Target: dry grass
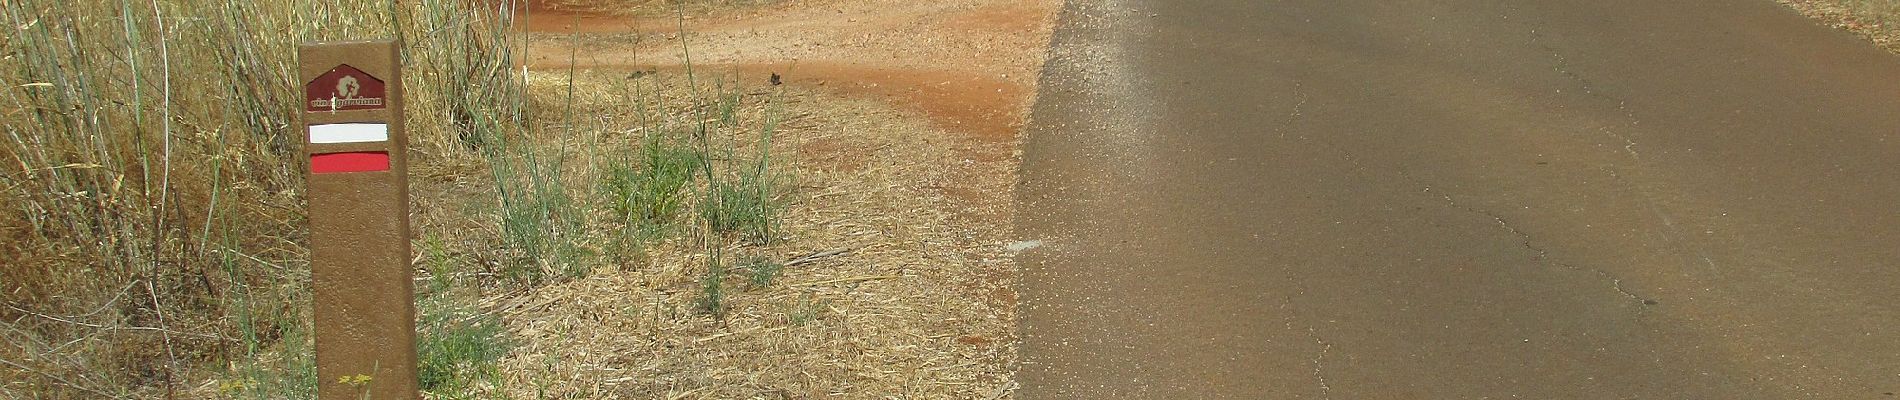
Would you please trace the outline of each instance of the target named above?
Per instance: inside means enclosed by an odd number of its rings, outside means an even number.
[[[643,398],[988,398],[1006,387],[1014,354],[1007,283],[992,278],[1008,274],[999,244],[1007,230],[959,218],[948,211],[957,205],[935,190],[951,178],[942,167],[956,161],[946,134],[876,102],[842,99],[820,92],[788,88],[771,104],[760,103],[779,93],[759,79],[744,86],[738,126],[758,126],[778,106],[778,152],[799,154],[792,165],[798,177],[777,242],[762,247],[718,241],[724,251],[706,252],[698,238],[686,237],[650,246],[642,259],[600,265],[586,278],[488,298],[484,306],[500,314],[522,346],[502,361],[509,393],[519,397]],[[627,79],[625,72],[586,72],[577,82],[588,89],[578,106],[605,126],[628,126],[625,101],[616,98],[636,83],[664,89],[663,96],[687,99],[677,77],[664,74]],[[788,265],[773,283],[758,287],[741,278],[747,271],[731,267],[724,317],[696,311],[709,256],[731,265],[748,256],[762,257]],[[735,147],[746,148],[757,138],[741,133]],[[608,142],[639,133],[612,129]]]
[[[1892,52],[1900,53],[1900,0],[1777,0],[1797,10],[1832,26],[1855,33]]]
[[[388,35],[390,23],[356,11],[389,7],[383,2],[266,3],[194,1],[133,2],[24,0],[0,3],[8,32],[0,40],[0,186],[0,302],[0,338],[0,397],[147,397],[179,392],[180,384],[230,358],[240,358],[301,328],[307,272],[301,229],[301,183],[293,153],[297,136],[289,132],[295,94],[291,52],[298,41]]]

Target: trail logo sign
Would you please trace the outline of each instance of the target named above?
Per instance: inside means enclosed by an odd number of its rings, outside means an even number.
[[[307,112],[363,110],[384,109],[386,105],[386,90],[384,81],[347,64],[340,64],[306,84]]]

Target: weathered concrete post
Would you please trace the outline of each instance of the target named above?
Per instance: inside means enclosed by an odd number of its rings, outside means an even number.
[[[402,83],[396,43],[389,41],[306,43],[299,52],[305,96],[302,117],[310,168],[306,179],[315,311],[315,339],[320,399],[419,399],[409,227]]]

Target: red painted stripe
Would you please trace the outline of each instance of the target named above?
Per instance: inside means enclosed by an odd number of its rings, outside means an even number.
[[[390,170],[390,160],[387,152],[345,152],[338,153],[314,154],[311,159],[311,171],[316,174],[385,171]]]

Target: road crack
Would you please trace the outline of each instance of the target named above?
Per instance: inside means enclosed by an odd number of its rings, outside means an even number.
[[[1544,36],[1532,29],[1529,41],[1550,54],[1553,70],[1575,83],[1585,96],[1592,97],[1613,105],[1615,111],[1623,120],[1620,124],[1612,123],[1599,127],[1599,132],[1622,144],[1622,149],[1632,162],[1632,169],[1640,176],[1647,161],[1639,150],[1639,143],[1624,130],[1637,130],[1642,122],[1626,100],[1603,92],[1598,87],[1596,83],[1574,70],[1570,64],[1570,60],[1563,52],[1544,41]],[[1624,177],[1615,166],[1605,168],[1616,182],[1627,187],[1632,188],[1645,207],[1662,225],[1665,242],[1698,258],[1711,274],[1720,274],[1720,270],[1706,249],[1692,243],[1693,238],[1682,233],[1672,217],[1658,202],[1651,190]],[[1644,299],[1644,304],[1653,305],[1655,300]],[[1627,291],[1623,290],[1618,283],[1618,290],[1628,295]]]
[[[1574,71],[1571,67],[1569,59],[1558,49],[1542,42],[1543,36],[1532,30],[1530,42],[1550,55],[1553,71],[1573,82],[1584,95],[1615,104],[1614,109],[1628,122],[1625,126],[1632,127],[1640,125],[1640,121],[1632,109],[1628,107],[1627,101],[1601,92],[1593,81]],[[1643,161],[1641,154],[1636,150],[1637,144],[1631,137],[1607,126],[1599,128],[1600,133],[1607,135],[1622,143],[1624,152],[1639,164]]]
[[[1452,196],[1441,190],[1434,191],[1431,186],[1423,184],[1400,170],[1400,176],[1424,188],[1422,192],[1431,194],[1442,200],[1451,208],[1488,218],[1501,228],[1519,239],[1520,245],[1533,252],[1533,258],[1542,263],[1574,271],[1591,273],[1609,282],[1611,290],[1629,299],[1644,305],[1655,305],[1660,303],[1656,300],[1639,295],[1624,288],[1621,278],[1602,269],[1585,267],[1553,259],[1549,250],[1537,244],[1533,236],[1514,226],[1505,218],[1494,213],[1461,204]]]
[[[1319,336],[1309,328],[1309,332],[1314,335],[1316,343],[1321,346],[1320,350],[1312,360],[1314,368],[1313,373],[1317,383],[1321,391],[1321,397],[1325,399],[1330,399],[1331,388],[1328,382],[1325,370],[1325,359],[1334,346]]]
[[[1287,115],[1281,126],[1277,129],[1281,137],[1285,138],[1287,134],[1303,116],[1304,108],[1307,102],[1308,98],[1302,89],[1303,83],[1296,81],[1294,85],[1294,94],[1297,100],[1292,109]]]
[[[1313,357],[1308,360],[1312,367],[1312,375],[1323,399],[1330,399],[1332,388],[1327,377],[1325,366],[1325,360],[1332,350],[1334,345],[1319,334],[1317,329],[1309,321],[1301,324],[1305,331],[1319,348]],[[1287,331],[1295,330],[1294,322],[1305,320],[1296,309],[1288,315],[1285,321]],[[1291,302],[1290,297],[1286,301]]]

